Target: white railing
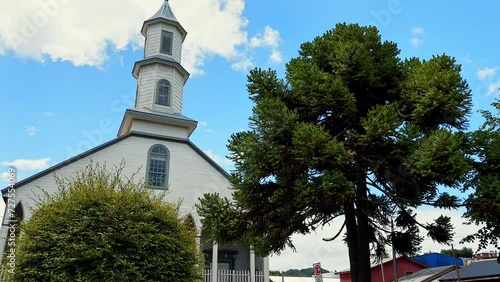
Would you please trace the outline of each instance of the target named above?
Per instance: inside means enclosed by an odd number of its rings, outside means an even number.
[[[250,271],[246,270],[222,270],[218,269],[218,282],[251,282],[250,275]],[[0,282],[5,282],[12,281],[8,272],[8,268],[5,266],[0,267]],[[203,282],[212,282],[212,277],[210,269],[205,269],[203,276]],[[255,282],[264,282],[264,272],[260,271],[256,271],[255,278]]]
[[[251,282],[250,276],[251,278],[250,271],[246,270],[223,270],[219,269],[217,277],[218,282]],[[204,269],[203,282],[212,282],[212,273],[211,269]],[[264,282],[264,273],[261,271],[256,271],[255,278],[255,282]]]

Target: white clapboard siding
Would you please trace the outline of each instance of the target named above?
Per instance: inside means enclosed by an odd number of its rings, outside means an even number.
[[[147,65],[142,67],[141,68],[139,74],[138,81],[138,85],[137,106],[138,108],[145,107],[150,108],[154,101],[154,95],[156,87],[156,65]]]
[[[126,163],[122,175],[130,177],[137,171],[136,181],[143,181],[146,175],[148,150],[155,144],[160,144],[166,146],[170,154],[167,201],[176,201],[182,198],[181,212],[192,213],[197,223],[199,219],[195,213],[194,207],[200,197],[205,193],[218,193],[224,196],[230,197],[231,192],[228,179],[187,144],[185,143],[163,140],[158,140],[136,136],[132,136],[74,162],[57,170],[54,174],[70,177],[76,171],[83,170],[91,160],[102,164],[105,163],[109,169],[119,165],[124,159]],[[53,174],[51,173],[34,180],[16,189],[16,199],[22,199],[26,219],[32,216],[29,207],[35,207],[34,198],[41,193],[40,188],[50,193],[56,192],[57,188]],[[154,190],[160,193],[164,190]]]
[[[148,27],[146,35],[145,50],[145,56],[146,58],[155,56],[156,55],[160,54],[161,31],[161,25],[159,24],[153,24]]]
[[[148,27],[146,40],[145,47],[145,58],[151,57],[162,54],[160,51],[161,43],[161,32],[162,30],[174,33],[173,34],[172,56],[174,60],[180,63],[181,61],[182,43],[182,36],[178,29],[174,26],[163,23],[156,23],[158,24],[153,24]]]
[[[130,131],[140,132],[158,135],[168,136],[177,138],[188,139],[188,129],[185,127],[171,125],[155,123],[137,119],[133,121],[131,126]]]

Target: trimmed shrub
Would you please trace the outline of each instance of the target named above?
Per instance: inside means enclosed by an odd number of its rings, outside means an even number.
[[[72,179],[57,179],[59,192],[52,195],[45,193],[30,219],[21,226],[22,232],[18,244],[15,281],[175,281],[183,282],[198,281],[201,277],[201,256],[195,240],[196,233],[191,226],[186,226],[179,216],[179,204],[168,203],[164,201],[164,195],[155,195],[152,191],[121,176],[123,165],[108,172],[105,166],[91,163],[85,170],[76,173]]]

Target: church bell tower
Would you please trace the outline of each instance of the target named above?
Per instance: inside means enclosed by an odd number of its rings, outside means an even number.
[[[197,122],[182,115],[183,87],[189,77],[188,73],[181,64],[182,45],[187,33],[175,16],[167,0],[165,0],[159,10],[150,18],[143,23],[141,34],[145,37],[144,52],[144,58],[134,64],[132,74],[137,80],[135,107],[126,111],[118,136],[122,136],[132,131],[160,135],[188,138],[196,126]],[[186,134],[179,134],[182,129],[186,129]]]

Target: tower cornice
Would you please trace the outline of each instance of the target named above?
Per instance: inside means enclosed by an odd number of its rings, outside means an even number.
[[[190,75],[188,71],[179,63],[172,58],[168,56],[162,56],[158,55],[158,56],[151,57],[135,62],[132,72],[132,75],[137,79],[139,76],[140,68],[147,65],[155,64],[159,64],[173,67],[179,71],[182,74],[183,78],[183,85],[185,84]]]

